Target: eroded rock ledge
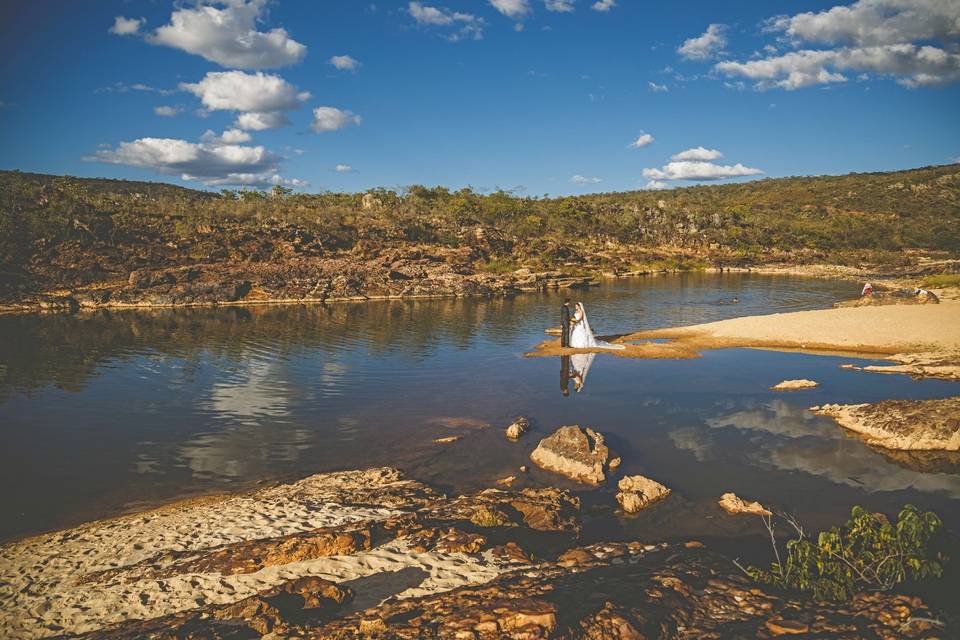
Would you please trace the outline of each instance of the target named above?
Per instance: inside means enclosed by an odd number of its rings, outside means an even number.
[[[295,595],[283,606],[278,605],[276,591],[252,599],[243,606],[213,608],[203,614],[178,615],[145,622],[131,622],[97,633],[96,638],[239,638],[268,627],[288,637],[355,639],[512,639],[545,638],[622,640],[648,638],[768,638],[800,634],[808,638],[915,638],[936,636],[930,622],[933,615],[919,599],[892,595],[861,595],[843,607],[796,600],[764,591],[739,575],[730,575],[730,560],[695,545],[646,545],[634,542],[596,544],[571,550],[555,561],[508,572],[489,582],[423,597],[389,601],[379,606],[338,616],[331,608],[348,597],[322,583],[319,596],[303,592],[299,583],[287,591]]]
[[[839,425],[860,435],[868,444],[895,450],[915,450],[960,451],[960,397],[926,400],[885,400],[877,403],[844,405],[838,404],[828,404],[810,408],[814,413],[834,418]]]

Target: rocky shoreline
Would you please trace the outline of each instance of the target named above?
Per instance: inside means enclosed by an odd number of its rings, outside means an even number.
[[[668,544],[655,541],[579,543],[583,514],[579,500],[568,492],[548,487],[518,490],[488,489],[450,498],[389,468],[322,474],[240,495],[196,500],[23,540],[0,547],[0,634],[11,637],[176,638],[316,637],[321,638],[593,638],[600,639],[738,637],[941,637],[948,633],[941,616],[917,597],[864,593],[843,606],[801,599],[755,584],[737,571],[732,561],[694,541]]]
[[[924,263],[893,269],[854,268],[829,265],[786,264],[702,267],[694,270],[682,268],[600,269],[587,268],[588,275],[563,267],[545,272],[522,268],[501,272],[479,271],[476,265],[487,253],[483,245],[454,249],[427,245],[384,250],[373,257],[358,255],[325,256],[301,255],[295,250],[279,259],[227,262],[195,262],[173,266],[142,267],[129,272],[125,278],[99,279],[93,282],[58,282],[53,289],[22,291],[0,301],[0,313],[72,312],[100,309],[136,309],[273,304],[324,304],[386,300],[480,297],[509,297],[530,292],[595,286],[602,279],[655,276],[690,271],[701,273],[748,273],[873,281],[893,285],[919,272],[955,266],[955,261]],[[954,292],[939,292],[950,300]],[[487,236],[479,234],[481,244]]]

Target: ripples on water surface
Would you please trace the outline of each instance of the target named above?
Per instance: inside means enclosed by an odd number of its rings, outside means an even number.
[[[958,393],[956,383],[867,374],[837,368],[849,359],[740,349],[709,352],[694,361],[637,361],[598,355],[581,392],[561,396],[559,358],[524,358],[522,354],[544,338],[543,327],[556,325],[561,294],[526,295],[512,300],[442,300],[311,306],[273,306],[0,317],[0,479],[8,489],[2,493],[2,538],[58,527],[195,494],[247,488],[262,480],[289,479],[320,471],[390,464],[450,491],[472,490],[518,470],[539,438],[561,424],[591,425],[604,432],[624,459],[624,472],[651,475],[676,490],[670,501],[624,522],[611,509],[610,487],[584,493],[592,517],[587,536],[704,537],[736,538],[745,534],[743,519],[716,518],[714,502],[726,490],[797,512],[812,527],[837,521],[857,502],[891,512],[907,501],[938,510],[955,530],[959,528],[960,480],[956,459],[882,455],[845,434],[829,420],[811,415],[805,407],[826,402],[863,402],[884,399],[942,397]],[[583,300],[599,333],[696,323],[741,315],[820,308],[858,293],[857,285],[820,280],[749,275],[686,275],[618,281],[571,294]],[[507,443],[501,429],[518,413],[534,418],[535,432],[519,444]],[[818,379],[820,389],[786,394],[767,390],[782,378]],[[563,484],[559,479],[533,470],[525,482]],[[466,436],[454,445],[434,445],[431,438],[454,434]],[[691,509],[703,511],[704,518],[690,518]]]

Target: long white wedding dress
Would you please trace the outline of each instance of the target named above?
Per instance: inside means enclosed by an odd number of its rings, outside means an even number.
[[[575,312],[573,318],[576,322],[570,336],[570,347],[578,349],[609,349],[614,350],[625,349],[625,345],[619,344],[614,344],[601,340],[597,339],[591,329],[583,304],[578,302],[575,308]]]

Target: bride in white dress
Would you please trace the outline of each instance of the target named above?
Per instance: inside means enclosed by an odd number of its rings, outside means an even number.
[[[575,311],[572,320],[574,325],[570,335],[570,347],[577,349],[610,349],[614,350],[625,349],[625,345],[619,344],[614,344],[597,339],[591,329],[587,317],[583,304],[578,302],[575,307]]]

